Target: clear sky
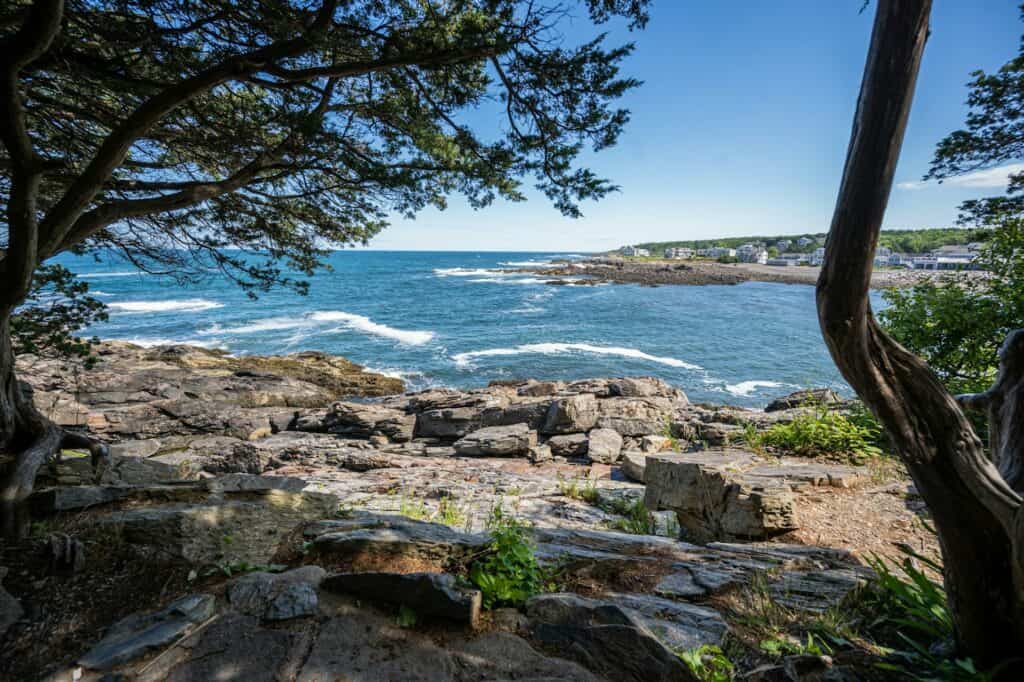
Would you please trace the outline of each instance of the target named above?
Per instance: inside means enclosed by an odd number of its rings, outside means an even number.
[[[634,34],[614,29],[612,39],[636,41],[638,47],[623,71],[645,82],[623,100],[633,117],[617,147],[587,158],[587,164],[622,187],[619,193],[583,206],[584,218],[565,219],[537,193],[524,203],[497,202],[481,212],[470,209],[460,197],[453,197],[448,211],[425,210],[415,221],[398,219],[370,244],[376,249],[596,251],[642,241],[827,231],[840,178],[873,18],[874,2],[860,14],[861,0],[654,0],[648,29]],[[912,228],[952,225],[958,204],[966,198],[998,194],[1005,185],[1003,170],[934,186],[920,182],[938,140],[964,123],[968,75],[976,69],[994,70],[1016,55],[1022,30],[1017,0],[937,0],[917,91],[885,227]]]

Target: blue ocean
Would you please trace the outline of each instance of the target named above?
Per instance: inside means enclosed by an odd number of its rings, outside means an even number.
[[[67,256],[59,260],[88,282],[92,293],[109,305],[110,320],[86,330],[102,338],[127,340],[147,346],[185,342],[241,354],[272,354],[316,350],[342,355],[371,369],[404,379],[411,391],[431,386],[476,387],[493,380],[520,378],[571,379],[599,376],[654,375],[681,387],[693,401],[757,406],[804,386],[829,386],[848,393],[821,339],[815,315],[814,292],[811,286],[759,283],[728,286],[551,285],[524,268],[580,254],[551,253],[394,252],[347,250],[331,254],[331,269],[311,277],[308,296],[281,288],[252,300],[232,283],[217,276],[183,287],[172,278],[142,273],[124,262]]]

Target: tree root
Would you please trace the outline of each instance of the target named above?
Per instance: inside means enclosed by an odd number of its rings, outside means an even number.
[[[47,421],[42,431],[29,446],[17,454],[11,467],[4,477],[0,489],[0,503],[13,504],[23,500],[31,494],[38,471],[50,458],[59,455],[62,448],[86,449],[90,454],[94,470],[102,463],[109,461],[109,447],[78,432],[67,431]]]

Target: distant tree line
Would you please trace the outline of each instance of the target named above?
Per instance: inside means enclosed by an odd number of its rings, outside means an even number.
[[[879,239],[879,246],[889,248],[896,252],[913,254],[926,253],[947,245],[957,245],[987,241],[992,233],[988,228],[928,228],[924,229],[886,230],[881,232]],[[808,233],[793,235],[732,237],[704,240],[652,242],[636,244],[636,247],[650,250],[652,254],[660,254],[667,248],[685,248],[702,249],[714,247],[735,248],[747,243],[763,242],[768,245],[773,245],[781,240],[791,240],[791,245],[785,252],[790,253],[808,253],[824,245],[825,233]],[[802,248],[796,242],[803,237],[811,239],[815,242]]]

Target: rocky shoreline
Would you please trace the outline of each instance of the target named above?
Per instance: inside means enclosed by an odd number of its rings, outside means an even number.
[[[629,260],[618,257],[597,257],[578,261],[567,262],[534,270],[538,276],[552,278],[550,284],[564,284],[564,278],[582,278],[572,282],[577,285],[605,283],[638,284],[650,286],[669,285],[698,285],[737,284],[750,281],[815,285],[820,272],[820,267],[802,266],[772,266],[749,263],[729,264],[703,260]],[[871,286],[878,289],[909,287],[919,282],[934,279],[941,274],[932,270],[874,270]]]
[[[743,448],[742,433],[796,418],[807,395],[787,396],[763,411],[691,404],[682,391],[652,377],[500,382],[466,391],[437,389],[404,394],[399,383],[322,353],[245,359],[185,346],[145,349],[123,343],[103,343],[97,368],[85,372],[55,361],[19,357],[20,376],[32,385],[37,405],[60,424],[82,428],[111,444],[112,458],[96,471],[74,452],[44,469],[30,503],[34,520],[28,538],[1,546],[0,632],[9,628],[0,667],[15,676],[94,680],[113,673],[144,680],[208,679],[228,669],[246,679],[468,679],[692,680],[677,653],[721,642],[733,626],[724,600],[757,584],[794,612],[815,613],[838,605],[870,577],[857,555],[884,549],[889,531],[905,532],[921,509],[903,478],[882,482],[871,467],[766,455]],[[487,520],[497,507],[528,524],[538,560],[559,570],[555,591],[534,596],[520,609],[481,611],[480,592],[466,581],[469,564],[488,550]],[[856,662],[814,658],[795,662],[749,661],[770,677],[796,664],[846,680]],[[395,626],[395,608],[411,609],[423,624]],[[846,409],[834,394],[819,390],[813,398]],[[867,535],[851,537],[851,525],[863,527]]]

